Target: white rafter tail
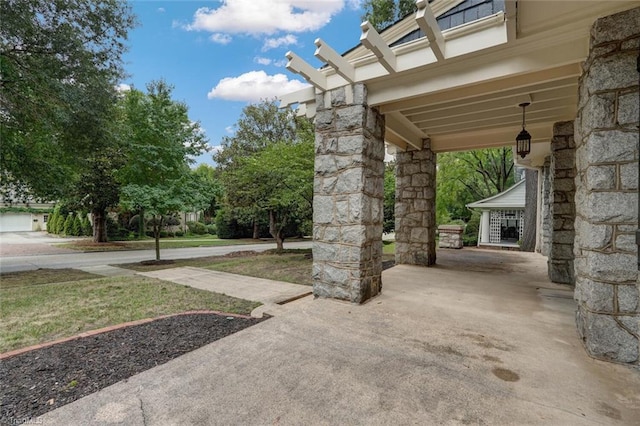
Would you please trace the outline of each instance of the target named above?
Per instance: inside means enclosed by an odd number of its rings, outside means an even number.
[[[378,59],[380,63],[388,72],[392,74],[396,72],[396,56],[379,34],[367,20],[361,24],[362,34],[360,38],[361,43],[369,50],[373,52]]]
[[[325,42],[319,38],[314,41],[317,48],[315,52],[316,57],[332,66],[338,74],[350,83],[355,83],[355,70],[353,66]]]
[[[445,41],[434,14],[431,8],[428,4],[427,0],[418,0],[416,3],[418,9],[416,13],[416,21],[420,28],[425,34],[430,44],[432,50],[438,61],[441,61],[445,59]]]
[[[313,86],[309,86],[294,92],[293,92],[282,95],[279,97],[280,103],[280,108],[285,108],[291,106],[295,104],[306,103],[315,101],[315,90]]]
[[[288,60],[286,67],[289,71],[302,75],[307,81],[320,90],[324,91],[327,87],[326,77],[324,74],[313,67],[293,52],[290,51],[285,55]]]

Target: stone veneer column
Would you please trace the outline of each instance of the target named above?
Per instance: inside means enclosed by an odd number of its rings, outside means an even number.
[[[634,240],[634,232],[638,227],[638,75],[636,63],[640,41],[640,7],[597,20],[591,30],[590,53],[584,65],[584,72],[580,82],[578,112],[576,123],[576,159],[577,171],[575,260],[577,313],[576,318],[579,332],[590,355],[602,359],[625,363],[639,364],[640,318],[640,298],[638,288],[637,247]]]
[[[395,214],[396,264],[411,264],[429,266],[435,264],[436,256],[435,233],[436,229],[435,212],[435,197],[436,155],[430,148],[430,139],[424,139],[422,150],[400,152],[396,153],[396,199]]]
[[[551,193],[550,197],[552,222],[551,242],[548,263],[548,273],[551,282],[574,285],[575,281],[574,272],[574,241],[575,233],[574,229],[575,215],[575,178],[576,174],[575,159],[574,121],[554,123],[551,145]]]
[[[540,250],[541,254],[548,257],[550,253],[552,230],[553,232],[553,222],[551,208],[551,180],[550,157],[546,159],[542,169],[542,185],[540,197],[542,201],[541,206],[541,226],[540,239],[541,237]]]
[[[315,296],[347,300],[356,303],[361,303],[381,292],[383,209],[384,142],[384,117],[367,105],[367,92],[364,84],[355,84],[320,94],[316,99],[316,124],[314,196],[313,217],[314,224],[313,263],[313,290]]]

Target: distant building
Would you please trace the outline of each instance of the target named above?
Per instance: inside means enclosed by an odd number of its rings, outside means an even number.
[[[482,214],[479,229],[478,242],[478,246],[488,246],[519,247],[518,243],[522,238],[524,226],[525,190],[524,179],[519,181],[514,185],[501,193],[496,195],[467,205],[467,207],[480,210]]]

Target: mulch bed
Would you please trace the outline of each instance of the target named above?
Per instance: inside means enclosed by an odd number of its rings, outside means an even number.
[[[1,400],[0,424],[13,424],[17,421],[34,418],[146,370],[169,361],[188,352],[262,321],[263,319],[243,318],[212,314],[192,314],[165,318],[140,325],[132,326],[92,336],[77,339],[35,350],[0,361],[0,394]]]

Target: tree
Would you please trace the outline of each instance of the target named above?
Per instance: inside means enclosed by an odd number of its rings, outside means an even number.
[[[225,174],[244,164],[246,157],[258,153],[270,145],[285,141],[296,141],[314,134],[313,125],[306,117],[296,117],[292,109],[280,109],[275,100],[269,101],[264,100],[257,104],[249,105],[244,108],[241,116],[235,126],[236,130],[234,136],[224,137],[221,143],[222,149],[212,156],[222,173],[223,179]],[[251,202],[247,199],[248,194],[244,194],[242,200],[235,200],[229,191],[234,185],[224,184],[228,203],[234,207],[239,216],[251,218],[249,223],[253,228],[253,239],[258,238],[259,232],[260,215],[266,213],[261,207],[260,193],[257,198]]]
[[[472,213],[466,208],[466,204],[500,193],[514,184],[514,167],[511,148],[504,147],[471,151],[443,153],[438,155],[437,179],[437,215],[442,218],[447,216],[451,219],[462,219],[467,220]]]
[[[225,182],[229,199],[233,200],[233,207],[255,207],[267,213],[269,220],[269,232],[276,241],[278,253],[282,251],[285,237],[285,229],[296,221],[300,222],[311,217],[313,198],[313,178],[314,142],[312,138],[307,137],[299,141],[287,141],[271,144],[261,151],[243,159],[238,159],[237,167],[225,172]]]
[[[385,165],[384,182],[384,194],[383,207],[384,213],[383,232],[387,233],[395,231],[395,195],[396,189],[395,168],[395,163],[389,163]]]
[[[159,238],[165,215],[188,208],[203,209],[211,199],[199,191],[200,187],[190,171],[189,166],[195,156],[206,150],[207,142],[198,122],[194,122],[189,119],[187,106],[183,103],[172,100],[172,87],[163,81],[155,81],[147,84],[147,93],[133,89],[125,94],[123,102],[124,125],[129,135],[125,166],[117,172],[117,178],[122,182],[121,197],[122,206],[140,211],[142,219],[145,213],[153,218],[154,233],[156,245],[156,260],[160,260]]]
[[[192,171],[192,172],[201,189],[200,188],[201,193],[205,194],[208,199],[208,204],[204,209],[204,221],[209,224],[215,217],[217,209],[218,209],[223,197],[223,188],[221,182],[216,177],[216,169],[206,164],[201,164]]]
[[[525,171],[525,185],[526,187],[525,198],[524,220],[523,233],[520,247],[520,251],[535,252],[537,227],[537,210],[538,174],[537,170],[527,169]]]
[[[414,0],[364,0],[363,7],[366,13],[362,16],[362,20],[369,21],[378,32],[379,32],[409,14],[414,12],[418,9]]]
[[[57,199],[65,195],[73,179],[69,179],[77,169],[78,161],[94,150],[96,145],[104,136],[104,126],[111,118],[105,113],[114,103],[116,94],[114,88],[123,76],[122,57],[128,32],[136,24],[130,6],[125,0],[113,0],[98,2],[79,0],[42,1],[38,0],[5,0],[0,3],[2,22],[0,26],[0,112],[0,171],[4,183],[15,182],[25,184],[34,195]]]

